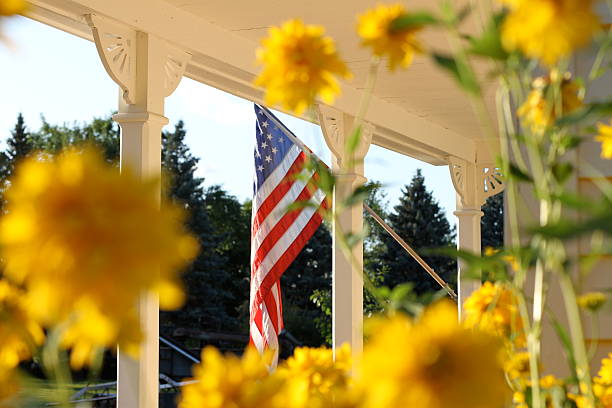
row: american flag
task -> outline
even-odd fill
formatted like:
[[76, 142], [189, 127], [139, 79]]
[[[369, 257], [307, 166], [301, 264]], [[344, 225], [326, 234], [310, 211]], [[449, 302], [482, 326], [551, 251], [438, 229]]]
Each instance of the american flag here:
[[[274, 367], [278, 358], [278, 336], [283, 328], [282, 303], [280, 281], [281, 276], [300, 252], [322, 222], [321, 212], [329, 207], [324, 194], [316, 185], [318, 174], [304, 167], [308, 157], [297, 138], [266, 108], [255, 105], [256, 121], [256, 142], [254, 150], [254, 195], [252, 211], [251, 248], [250, 333], [250, 342], [261, 352], [268, 348], [274, 350]], [[289, 205], [298, 201], [313, 201], [316, 205], [289, 210]]]

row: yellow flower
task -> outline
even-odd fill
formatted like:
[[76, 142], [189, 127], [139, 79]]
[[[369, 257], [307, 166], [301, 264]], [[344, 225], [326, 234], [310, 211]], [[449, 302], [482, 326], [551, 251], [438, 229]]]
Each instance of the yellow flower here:
[[595, 137], [596, 141], [600, 142], [602, 146], [601, 157], [607, 159], [612, 159], [612, 126], [603, 124], [604, 123], [598, 123], [598, 135]]
[[351, 367], [351, 351], [347, 343], [340, 348], [336, 350], [336, 358], [334, 362], [333, 350], [325, 348], [299, 348], [295, 350], [294, 355], [284, 362], [278, 369], [278, 374], [286, 380], [284, 401], [289, 406], [295, 408], [324, 408], [333, 404], [340, 395], [346, 393], [349, 382], [349, 374]]
[[551, 80], [550, 77], [540, 77], [533, 81], [532, 90], [529, 94], [526, 101], [519, 108], [517, 112], [518, 116], [522, 119], [524, 125], [530, 127], [533, 133], [541, 133], [545, 131], [547, 127], [552, 126], [553, 122], [561, 116], [575, 111], [583, 106], [583, 98], [577, 83], [571, 79], [571, 75], [567, 72], [561, 80], [561, 106], [556, 107], [551, 105], [548, 100], [548, 92]]
[[267, 104], [272, 105], [280, 104], [285, 108], [300, 114], [315, 102], [316, 98], [320, 96], [326, 103], [332, 103], [336, 95], [341, 93], [336, 76], [349, 78], [351, 74], [343, 61], [339, 57], [333, 40], [329, 37], [324, 36], [324, 30], [321, 26], [307, 25], [296, 19], [285, 22], [281, 27], [272, 27], [269, 31], [269, 36], [262, 41], [262, 47], [258, 49], [257, 56], [258, 62], [263, 65], [263, 72], [255, 79], [256, 84], [266, 89], [265, 99]]
[[517, 381], [522, 388], [525, 385], [530, 374], [530, 370], [529, 353], [525, 352], [519, 352], [517, 353], [513, 353], [508, 360], [504, 363], [504, 369], [508, 377], [512, 381]]
[[593, 390], [595, 395], [599, 400], [603, 408], [612, 408], [612, 353], [609, 353], [607, 358], [602, 359], [601, 367], [597, 376], [593, 380]]
[[[518, 271], [520, 268], [520, 264], [515, 256], [511, 255], [504, 255], [500, 258], [504, 261], [510, 266], [513, 271]], [[485, 256], [490, 257], [491, 257], [497, 254], [501, 250], [488, 246], [486, 246], [484, 252]]]
[[242, 408], [283, 407], [282, 401], [277, 402], [278, 394], [284, 382], [277, 376], [270, 376], [265, 359], [261, 357], [254, 348], [249, 347], [241, 358], [230, 354], [223, 356], [216, 348], [208, 346], [202, 352], [202, 362], [194, 367], [194, 382], [183, 387], [179, 403], [179, 408]]
[[508, 391], [504, 378], [501, 357], [502, 344], [498, 339], [483, 332], [464, 328], [458, 324], [456, 306], [450, 302], [440, 302], [427, 310], [419, 322], [413, 323], [406, 317], [398, 314], [387, 322], [378, 325], [365, 347], [358, 373], [357, 381], [364, 390], [364, 407], [408, 407], [431, 408], [451, 407], [456, 408], [486, 408], [503, 407]]
[[523, 331], [523, 325], [518, 310], [517, 301], [512, 291], [499, 282], [494, 284], [490, 282], [486, 282], [466, 300], [463, 307], [464, 311], [464, 323], [467, 327], [480, 329], [501, 337], [513, 340], [518, 347], [523, 347], [525, 344], [525, 337]]
[[590, 292], [582, 295], [578, 297], [577, 302], [580, 307], [587, 310], [594, 312], [598, 311], [607, 301], [607, 297], [604, 293], [600, 292]]
[[[197, 245], [193, 237], [186, 232], [182, 224], [183, 212], [174, 206], [160, 209], [155, 195], [157, 181], [140, 182], [129, 170], [123, 173], [105, 163], [101, 156], [92, 150], [79, 151], [69, 150], [54, 158], [33, 157], [23, 162], [6, 194], [8, 202], [7, 213], [0, 222], [0, 241], [6, 264], [6, 276], [25, 287], [27, 306], [33, 317], [47, 327], [63, 323], [68, 326], [64, 342], [74, 347], [78, 355], [72, 361], [74, 367], [88, 360], [81, 355], [86, 348], [109, 346], [119, 343], [133, 343], [136, 328], [132, 312], [140, 295], [147, 291], [159, 292], [162, 307], [177, 307], [181, 303], [178, 272], [197, 253]], [[75, 336], [77, 332], [88, 334], [84, 337]], [[165, 287], [173, 287], [174, 291], [160, 289]]]
[[0, 16], [9, 16], [21, 13], [25, 11], [27, 7], [26, 1], [22, 0], [0, 0]]
[[41, 327], [35, 322], [31, 318], [28, 314], [24, 302], [24, 293], [4, 279], [0, 279], [0, 374], [5, 371], [13, 369], [22, 361], [30, 358], [35, 347], [42, 344], [45, 336]]
[[539, 59], [549, 66], [555, 64], [560, 58], [570, 56], [574, 50], [588, 44], [596, 31], [600, 28], [600, 21], [593, 9], [593, 0], [545, 0], [511, 1], [506, 0], [513, 8], [508, 15], [502, 29], [502, 41], [505, 47], [510, 50], [520, 49], [527, 57]]
[[553, 375], [547, 375], [541, 378], [540, 379], [540, 387], [547, 389], [557, 386], [559, 386], [563, 385], [563, 381], [559, 379], [558, 379]]
[[528, 408], [528, 406], [526, 402], [525, 396], [523, 392], [514, 392], [513, 397], [513, 403], [514, 408]]
[[367, 11], [359, 17], [358, 26], [358, 33], [362, 39], [362, 45], [366, 46], [371, 48], [374, 55], [381, 57], [387, 56], [389, 69], [392, 71], [396, 69], [398, 65], [405, 68], [411, 64], [415, 53], [419, 53], [423, 52], [423, 48], [417, 37], [418, 32], [422, 30], [422, 27], [412, 27], [404, 29], [394, 30], [391, 29], [391, 24], [397, 19], [408, 14], [405, 9], [400, 3], [393, 5], [380, 5], [373, 9]]

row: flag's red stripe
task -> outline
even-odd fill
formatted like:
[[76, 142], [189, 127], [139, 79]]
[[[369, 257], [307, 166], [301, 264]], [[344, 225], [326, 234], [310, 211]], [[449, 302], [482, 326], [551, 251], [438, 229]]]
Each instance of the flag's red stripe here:
[[297, 174], [302, 171], [304, 162], [306, 157], [304, 152], [300, 152], [284, 177], [259, 207], [255, 216], [252, 222], [252, 236], [254, 236], [260, 225], [292, 186], [296, 179]]
[[[300, 252], [322, 222], [322, 217], [320, 212], [315, 212], [300, 234], [291, 244], [275, 264], [270, 270], [262, 282], [257, 293], [256, 292], [254, 303], [257, 304], [269, 293], [271, 288], [275, 281], [279, 279], [287, 268]], [[326, 206], [325, 200], [321, 207]]]
[[[294, 221], [302, 213], [303, 208], [290, 211], [283, 216], [266, 236], [257, 249], [252, 265], [252, 271], [257, 271], [263, 260], [268, 253], [289, 228]], [[319, 176], [316, 173], [311, 180], [305, 186], [297, 197], [295, 202], [308, 201], [314, 194], [317, 188], [315, 184]]]

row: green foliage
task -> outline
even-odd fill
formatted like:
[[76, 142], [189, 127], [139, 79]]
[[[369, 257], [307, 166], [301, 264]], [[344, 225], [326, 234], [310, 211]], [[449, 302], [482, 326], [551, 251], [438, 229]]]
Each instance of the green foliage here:
[[495, 248], [499, 248], [503, 246], [504, 242], [504, 194], [500, 193], [488, 198], [485, 204], [482, 208], [484, 214], [481, 220], [481, 234], [482, 248], [490, 247]]
[[52, 153], [56, 153], [69, 146], [81, 146], [85, 144], [93, 144], [101, 149], [107, 161], [114, 163], [118, 163], [119, 159], [119, 127], [109, 116], [102, 118], [95, 118], [89, 123], [78, 124], [78, 123], [58, 125], [51, 125], [43, 118], [43, 123], [40, 129], [36, 132], [31, 133], [30, 138], [32, 145], [32, 149]]
[[[425, 249], [451, 246], [454, 242], [454, 231], [450, 226], [443, 210], [427, 189], [421, 171], [418, 169], [410, 184], [405, 187], [399, 203], [388, 216], [389, 225], [413, 248], [420, 253]], [[384, 277], [384, 285], [391, 287], [408, 282], [414, 283], [414, 289], [417, 294], [440, 290], [439, 286], [411, 256], [388, 234], [381, 234], [381, 239], [385, 246], [385, 250], [381, 257], [381, 263], [389, 268]], [[422, 257], [452, 288], [456, 279], [456, 264], [454, 260], [444, 256], [431, 255]]]
[[198, 237], [200, 248], [199, 255], [192, 264], [184, 273], [183, 277], [187, 291], [186, 303], [181, 310], [174, 312], [164, 312], [161, 317], [163, 323], [171, 327], [197, 327], [204, 330], [219, 331], [234, 329], [236, 321], [230, 317], [235, 301], [230, 289], [232, 281], [226, 268], [226, 260], [223, 252], [218, 250], [222, 240], [219, 232], [214, 227], [207, 209], [203, 184], [203, 179], [195, 175], [199, 159], [193, 156], [185, 142], [186, 130], [183, 122], [179, 121], [172, 132], [163, 132], [162, 137], [162, 160], [164, 192], [163, 196], [184, 206], [188, 213], [187, 227]]
[[[18, 162], [29, 155], [33, 149], [30, 135], [25, 125], [23, 115], [19, 112], [17, 119], [17, 121], [11, 135], [6, 141], [7, 147], [5, 151], [0, 153], [0, 178], [2, 179], [1, 188], [2, 196], [5, 189], [8, 185], [7, 181], [14, 173], [15, 167]], [[4, 199], [2, 198], [2, 204], [4, 203]]]
[[440, 23], [438, 19], [432, 14], [427, 12], [415, 12], [399, 16], [391, 22], [390, 27], [390, 32], [401, 32], [399, 31], [414, 29], [429, 25], [436, 25]]
[[500, 31], [502, 25], [506, 15], [505, 10], [495, 15], [479, 36], [469, 38], [469, 44], [468, 53], [482, 57], [488, 57], [497, 60], [504, 60], [508, 58], [508, 54], [502, 45]]
[[452, 56], [437, 53], [433, 53], [432, 56], [434, 62], [441, 68], [447, 71], [465, 91], [475, 95], [479, 94], [481, 90], [478, 82], [471, 69], [469, 68], [464, 60], [458, 59]]

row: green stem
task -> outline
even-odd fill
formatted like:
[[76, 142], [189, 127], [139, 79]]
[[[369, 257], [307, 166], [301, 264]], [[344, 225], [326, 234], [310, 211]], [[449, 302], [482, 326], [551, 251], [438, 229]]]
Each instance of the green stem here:
[[591, 316], [591, 340], [589, 345], [588, 354], [588, 358], [590, 362], [595, 355], [598, 347], [599, 331], [600, 333], [599, 326], [599, 316], [597, 312], [593, 312]]
[[580, 313], [577, 303], [577, 300], [573, 282], [569, 273], [560, 273], [560, 284], [566, 310], [570, 330], [570, 334], [576, 362], [576, 375], [579, 380], [581, 394], [587, 399], [589, 407], [595, 407], [590, 371], [590, 366], [587, 353]]
[[69, 398], [70, 399], [68, 386], [71, 384], [71, 378], [70, 371], [66, 364], [67, 358], [61, 358], [62, 351], [60, 346], [61, 336], [63, 333], [63, 326], [61, 325], [52, 330], [44, 347], [42, 353], [43, 366], [47, 376], [53, 380], [58, 404], [63, 408], [70, 408]]

